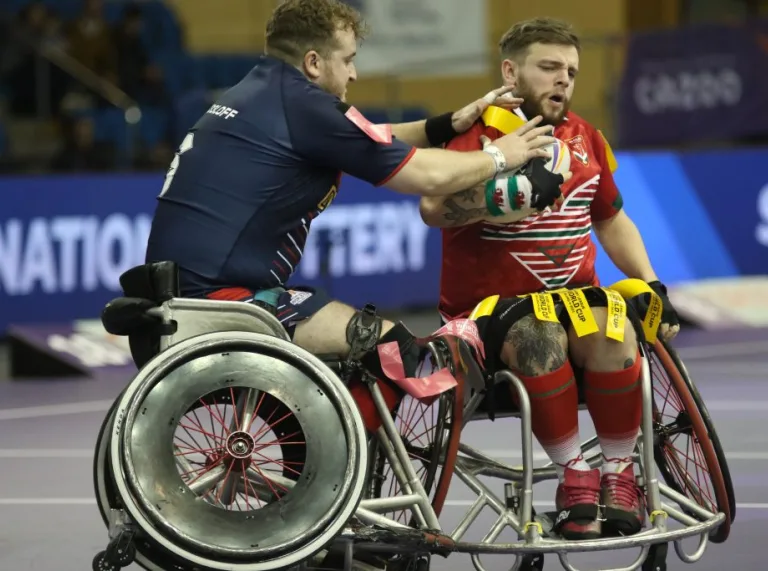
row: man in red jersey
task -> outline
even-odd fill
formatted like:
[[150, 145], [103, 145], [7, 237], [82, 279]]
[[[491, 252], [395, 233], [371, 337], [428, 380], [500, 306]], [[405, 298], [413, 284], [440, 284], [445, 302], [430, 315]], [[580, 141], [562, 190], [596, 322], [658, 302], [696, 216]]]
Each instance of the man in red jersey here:
[[[623, 210], [623, 201], [612, 175], [613, 156], [601, 133], [569, 109], [579, 65], [580, 42], [567, 23], [541, 18], [515, 24], [500, 40], [504, 84], [513, 85], [524, 102], [516, 113], [492, 107], [471, 130], [453, 140], [447, 147], [457, 150], [476, 150], [520, 125], [522, 116], [541, 116], [554, 127], [555, 136], [570, 146], [572, 178], [555, 187], [541, 160], [533, 160], [525, 170], [451, 196], [421, 199], [422, 218], [431, 226], [443, 228], [443, 258], [439, 309], [444, 321], [467, 316], [480, 301], [495, 294], [501, 297], [485, 326], [486, 368], [509, 367], [522, 378], [531, 399], [533, 433], [558, 469], [556, 532], [569, 539], [590, 539], [605, 535], [634, 534], [642, 528], [645, 518], [644, 498], [636, 483], [632, 456], [641, 421], [642, 397], [640, 379], [641, 369], [635, 329], [626, 320], [621, 331], [611, 330], [607, 309], [616, 306], [600, 287], [595, 271], [596, 248], [590, 237], [592, 229], [614, 264], [627, 276], [645, 281], [662, 300], [661, 335], [669, 340], [679, 329], [677, 316], [653, 270], [637, 228]], [[582, 391], [602, 449], [602, 467], [592, 470], [581, 455], [578, 422], [579, 387]], [[570, 292], [532, 297], [525, 294], [565, 288]]]

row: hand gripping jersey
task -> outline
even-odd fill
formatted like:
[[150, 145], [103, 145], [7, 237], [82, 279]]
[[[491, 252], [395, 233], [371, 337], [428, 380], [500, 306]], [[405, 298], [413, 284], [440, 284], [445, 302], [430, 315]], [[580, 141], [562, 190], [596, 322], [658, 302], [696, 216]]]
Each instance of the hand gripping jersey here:
[[[564, 122], [555, 129], [555, 136], [568, 144], [571, 154], [571, 169], [573, 176], [562, 188], [565, 200], [559, 208], [553, 207], [551, 212], [537, 213], [515, 223], [501, 224], [482, 222], [459, 227], [442, 229], [442, 267], [439, 309], [444, 318], [451, 319], [466, 316], [475, 305], [487, 297], [498, 294], [503, 298], [545, 290], [599, 284], [594, 267], [596, 251], [591, 235], [592, 222], [610, 219], [621, 210], [623, 203], [612, 174], [615, 169], [615, 160], [602, 134], [577, 115], [569, 112]], [[483, 134], [493, 140], [518, 128], [523, 122], [517, 114], [492, 106], [477, 124], [467, 132], [457, 137], [448, 145], [449, 149], [465, 151], [481, 150], [482, 145], [479, 139]]]

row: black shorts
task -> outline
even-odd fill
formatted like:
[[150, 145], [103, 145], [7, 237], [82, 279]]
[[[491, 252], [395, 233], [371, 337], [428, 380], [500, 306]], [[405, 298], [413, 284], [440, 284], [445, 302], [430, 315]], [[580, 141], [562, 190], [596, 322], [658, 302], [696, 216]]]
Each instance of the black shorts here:
[[210, 299], [265, 304], [270, 305], [276, 317], [285, 328], [290, 338], [293, 339], [296, 325], [300, 322], [311, 317], [333, 300], [323, 291], [325, 290], [303, 286], [290, 286], [290, 289], [278, 288], [255, 291], [244, 288], [225, 288], [213, 291], [205, 296]]
[[[492, 373], [502, 368], [506, 368], [500, 358], [501, 350], [506, 336], [510, 328], [519, 320], [534, 313], [533, 299], [529, 296], [525, 297], [504, 298], [499, 300], [490, 316], [478, 320], [478, 326], [485, 348], [486, 360], [485, 365], [488, 372]], [[598, 287], [580, 287], [590, 307], [607, 307], [608, 303], [605, 291]], [[567, 332], [572, 325], [571, 317], [559, 296], [553, 295], [556, 314], [558, 320]], [[632, 304], [627, 303], [627, 318], [632, 324], [639, 341], [644, 338], [641, 321]]]

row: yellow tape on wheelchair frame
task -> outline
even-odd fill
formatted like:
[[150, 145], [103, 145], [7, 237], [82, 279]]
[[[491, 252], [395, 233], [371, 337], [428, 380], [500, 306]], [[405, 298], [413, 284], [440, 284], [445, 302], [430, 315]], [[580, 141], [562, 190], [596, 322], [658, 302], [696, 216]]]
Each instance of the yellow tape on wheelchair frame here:
[[572, 324], [578, 337], [581, 337], [598, 332], [599, 328], [585, 296], [582, 290], [577, 289], [558, 292], [571, 319]]
[[606, 288], [602, 288], [607, 298], [607, 312], [606, 337], [620, 342], [624, 342], [624, 332], [626, 321], [626, 305], [625, 301], [618, 292]]
[[648, 284], [638, 279], [625, 279], [609, 286], [609, 289], [616, 291], [626, 300], [631, 299], [639, 295], [646, 293], [650, 294], [650, 301], [648, 310], [642, 324], [644, 335], [647, 343], [652, 344], [656, 343], [658, 330], [660, 324], [663, 305], [660, 297], [652, 290]]

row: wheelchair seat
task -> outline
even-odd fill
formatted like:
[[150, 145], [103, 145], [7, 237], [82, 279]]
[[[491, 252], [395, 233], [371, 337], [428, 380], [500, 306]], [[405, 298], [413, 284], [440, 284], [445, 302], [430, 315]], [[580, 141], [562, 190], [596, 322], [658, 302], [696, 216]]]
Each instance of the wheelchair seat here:
[[102, 311], [101, 321], [106, 331], [114, 335], [127, 336], [134, 363], [140, 368], [161, 351], [187, 338], [205, 333], [227, 331], [245, 331], [265, 334], [289, 341], [287, 333], [281, 323], [267, 310], [249, 303], [187, 298], [180, 297], [179, 268], [174, 262], [162, 261], [137, 266], [124, 272], [119, 279], [124, 295], [109, 302]]

